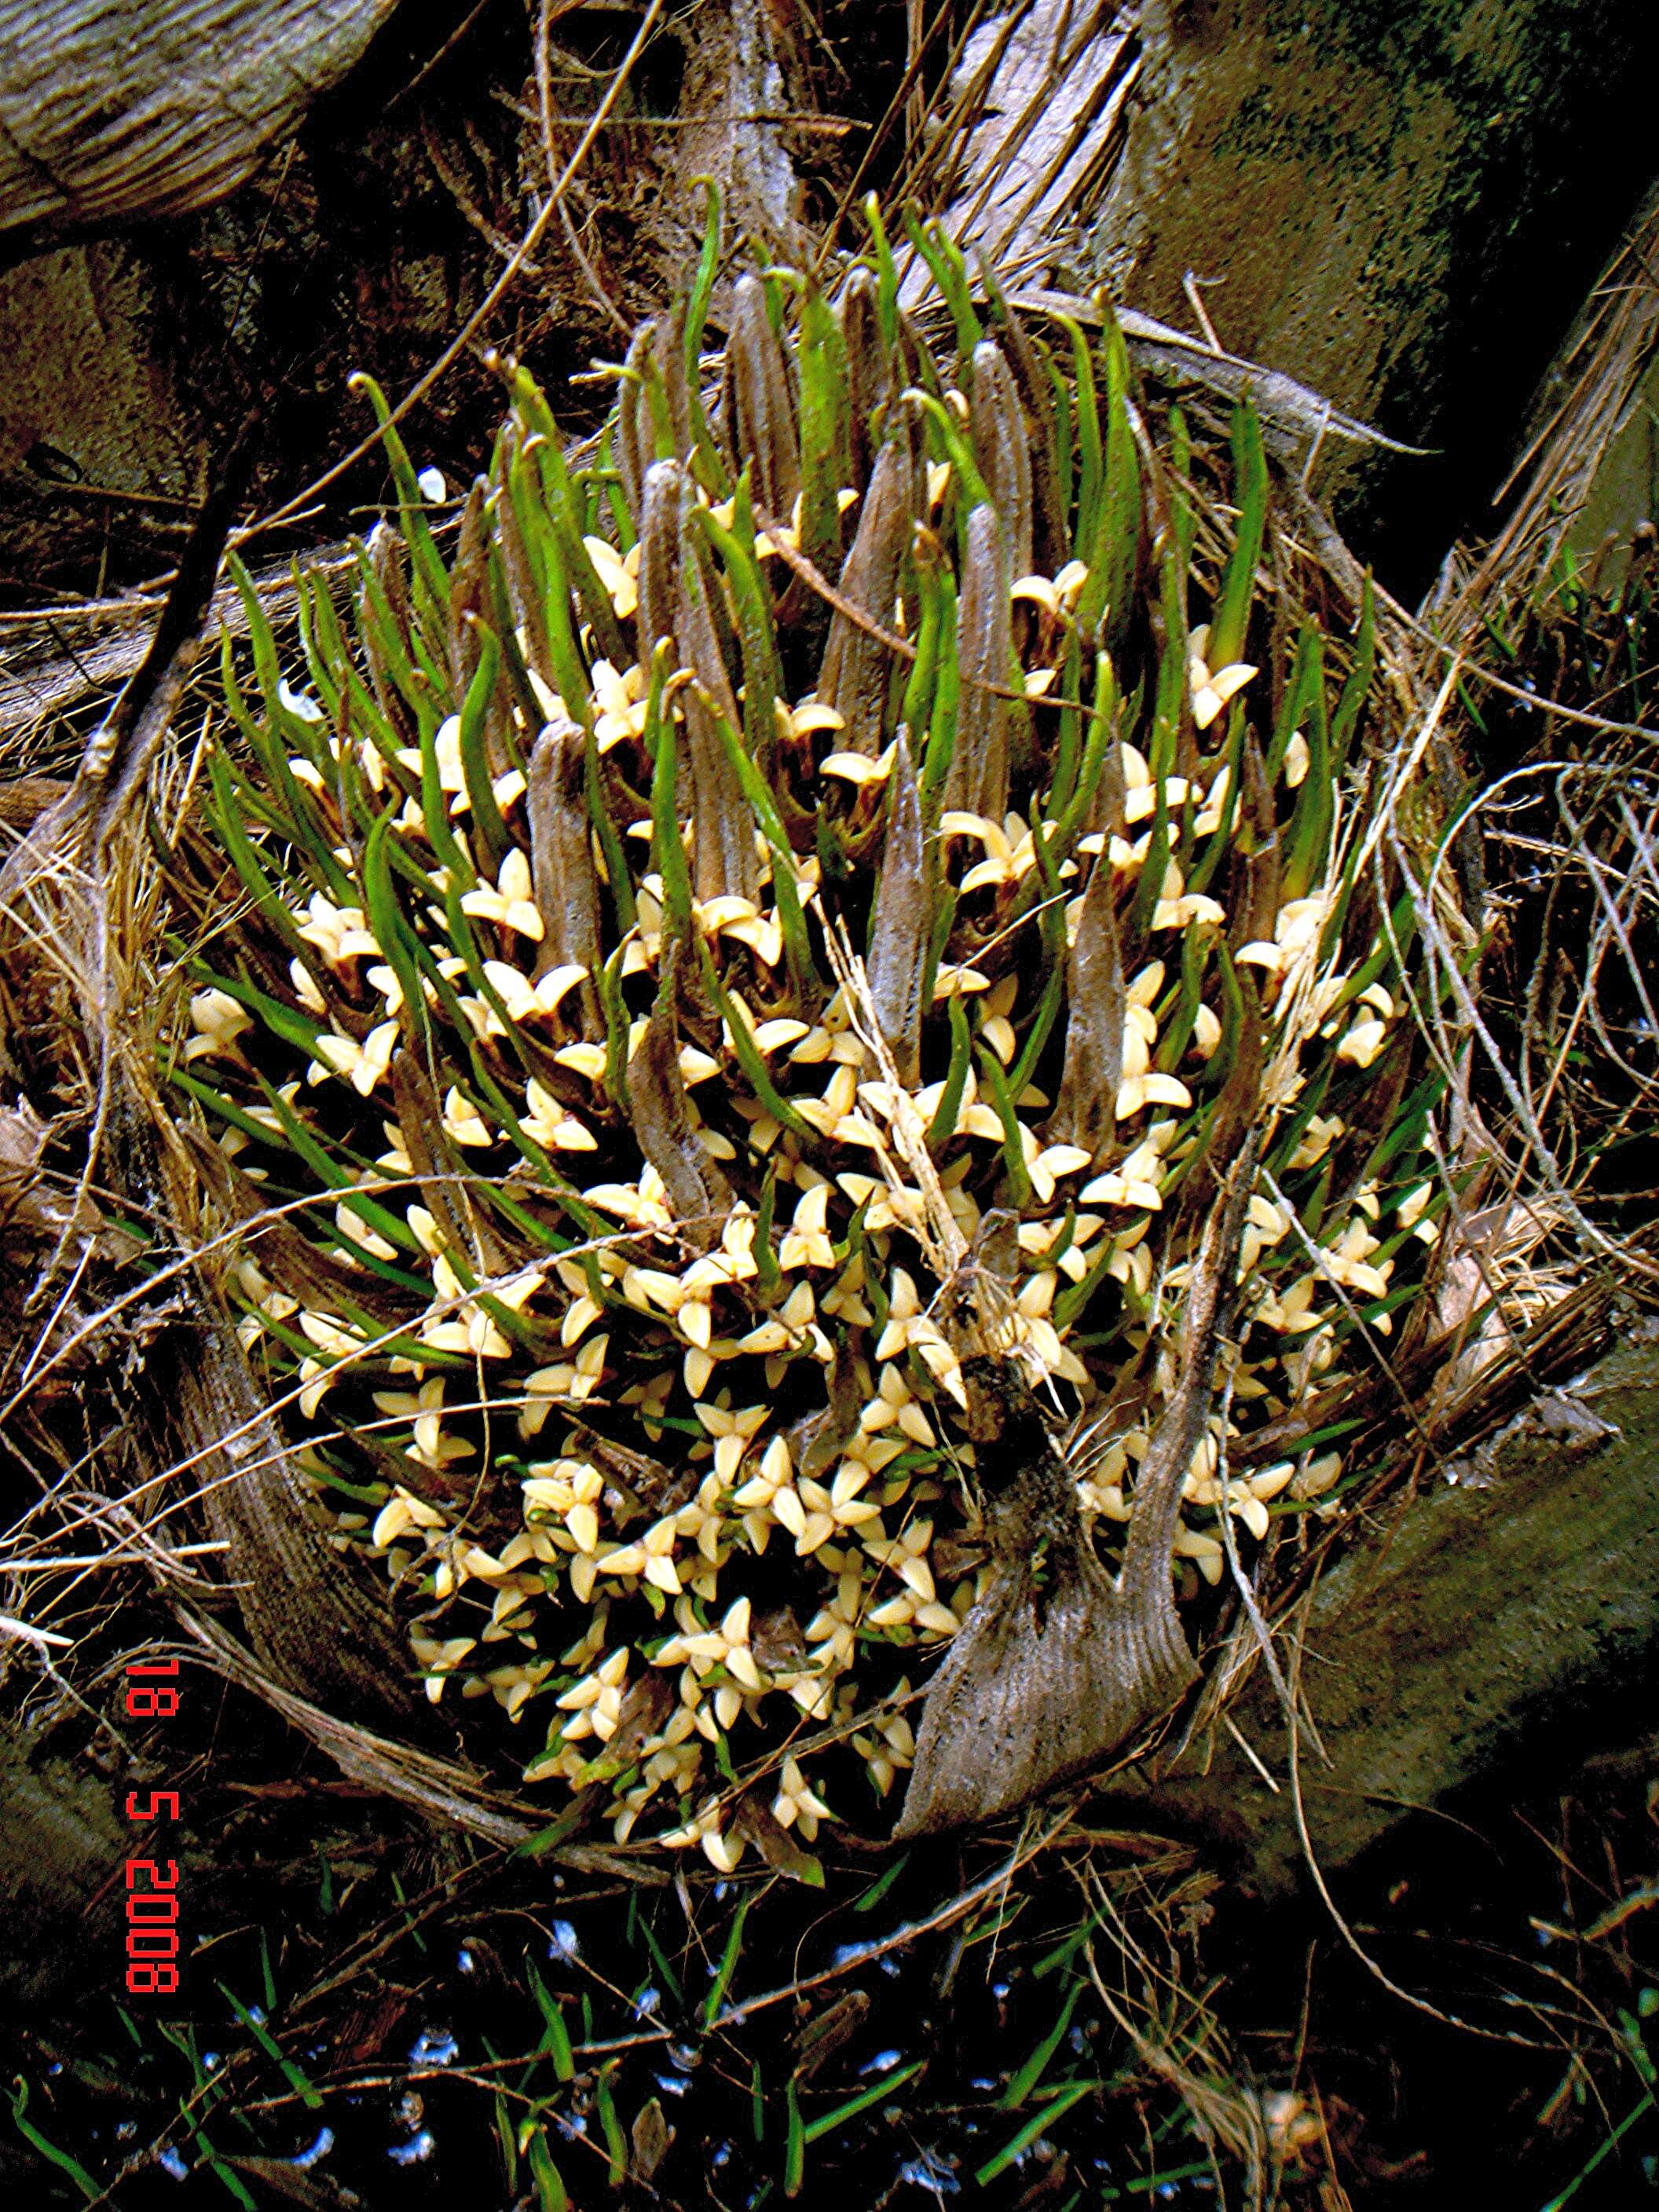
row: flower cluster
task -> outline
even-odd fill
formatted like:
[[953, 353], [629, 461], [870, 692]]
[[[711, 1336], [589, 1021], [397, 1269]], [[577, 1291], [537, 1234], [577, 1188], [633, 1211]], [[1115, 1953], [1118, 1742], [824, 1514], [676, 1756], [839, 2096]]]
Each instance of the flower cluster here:
[[382, 1562], [428, 1696], [487, 1699], [537, 1734], [531, 1781], [610, 1789], [614, 1836], [699, 1849], [726, 1871], [762, 1831], [812, 1839], [849, 1756], [884, 1796], [915, 1748], [904, 1701], [975, 1602], [986, 1568], [957, 1314], [968, 1275], [994, 1277], [1000, 1338], [1077, 1429], [1079, 1497], [1109, 1550], [1166, 1395], [1212, 1139], [1242, 1110], [1265, 1129], [1226, 1396], [1189, 1470], [1177, 1556], [1189, 1595], [1222, 1572], [1221, 1515], [1258, 1540], [1273, 1514], [1328, 1509], [1341, 1462], [1310, 1447], [1262, 1464], [1249, 1439], [1334, 1385], [1416, 1278], [1401, 1261], [1435, 1236], [1389, 911], [1349, 866], [1364, 783], [1349, 760], [1373, 694], [1367, 609], [1337, 698], [1312, 624], [1283, 667], [1253, 603], [1267, 506], [1258, 438], [1242, 411], [1232, 541], [1198, 524], [1200, 465], [1182, 425], [1145, 485], [1116, 333], [1063, 406], [1012, 309], [950, 366], [895, 305], [882, 248], [830, 305], [807, 279], [786, 295], [744, 276], [730, 303], [727, 383], [712, 418], [694, 384], [705, 303], [640, 334], [596, 469], [569, 475], [542, 394], [513, 370], [509, 421], [444, 564], [396, 433], [386, 433], [404, 513], [362, 551], [353, 640], [316, 586], [303, 595], [306, 667], [289, 672], [253, 604], [254, 696], [227, 674], [230, 730], [213, 763], [213, 822], [245, 898], [218, 898], [173, 1071], [261, 1200], [307, 1202], [240, 1263], [244, 1344], [296, 1398], [313, 1472], [348, 1541]]

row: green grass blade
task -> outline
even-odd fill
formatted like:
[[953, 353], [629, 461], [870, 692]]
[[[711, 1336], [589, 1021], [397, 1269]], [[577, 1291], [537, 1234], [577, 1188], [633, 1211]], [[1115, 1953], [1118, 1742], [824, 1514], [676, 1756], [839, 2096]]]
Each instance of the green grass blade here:
[[1215, 671], [1238, 660], [1242, 656], [1265, 532], [1268, 480], [1259, 419], [1252, 404], [1246, 398], [1235, 410], [1231, 433], [1235, 476], [1234, 496], [1238, 515], [1235, 544], [1223, 576], [1210, 629], [1208, 665]]
[[616, 2106], [611, 2081], [622, 2062], [615, 2058], [607, 2061], [601, 2068], [595, 2085], [594, 2100], [609, 2156], [608, 2185], [613, 2189], [620, 2186], [628, 2171], [629, 2147]]
[[878, 288], [878, 316], [884, 350], [890, 354], [898, 344], [900, 326], [899, 291], [896, 268], [881, 216], [878, 198], [873, 192], [866, 195], [861, 209], [872, 234], [873, 258]]
[[268, 2057], [274, 2060], [308, 2110], [322, 2109], [325, 2100], [300, 2065], [288, 2057], [270, 2030], [221, 1982], [217, 1985], [243, 2027], [247, 2029]]
[[58, 2148], [25, 2116], [29, 2088], [24, 2075], [15, 2076], [12, 2105], [13, 2119], [20, 2132], [40, 2154], [67, 2175], [88, 2202], [101, 2200], [106, 2193], [84, 2166], [70, 2154]]
[[775, 705], [782, 692], [782, 679], [770, 599], [755, 553], [755, 533], [746, 468], [735, 491], [732, 527], [726, 529], [706, 507], [696, 510], [702, 528], [725, 564], [743, 661], [744, 733], [750, 757], [758, 762], [767, 757], [775, 736]]
[[922, 2071], [925, 2061], [919, 2060], [896, 2070], [880, 2082], [854, 2095], [805, 2126], [803, 2130], [804, 2145], [811, 2146], [892, 2094]]
[[533, 1960], [526, 1959], [526, 1975], [532, 1995], [545, 2023], [540, 2049], [552, 2057], [556, 2078], [562, 2083], [574, 2079], [575, 2070], [573, 2049], [562, 2008], [544, 1983]]
[[664, 708], [672, 647], [667, 639], [658, 641], [649, 677], [643, 741], [653, 764], [651, 793], [652, 854], [663, 884], [662, 931], [665, 939], [688, 945], [692, 936], [692, 893], [689, 862], [676, 800], [678, 757], [676, 726]]
[[825, 574], [833, 576], [839, 568], [842, 540], [838, 493], [852, 478], [847, 353], [840, 326], [817, 283], [808, 279], [803, 301], [798, 362], [800, 407], [800, 466], [802, 489], [800, 550]]
[[793, 856], [774, 794], [754, 760], [746, 753], [729, 720], [709, 694], [702, 695], [745, 797], [757, 818], [773, 857], [773, 888], [791, 981], [801, 1005], [815, 1006], [822, 996], [823, 984], [814, 962], [795, 873]]
[[932, 707], [921, 781], [921, 799], [923, 823], [930, 827], [936, 822], [954, 750], [961, 698], [957, 592], [950, 569], [941, 562], [937, 575], [939, 608]]
[[793, 2199], [800, 2193], [804, 2180], [805, 2136], [795, 2081], [792, 2078], [786, 2086], [787, 2130], [783, 2185], [785, 2197]]
[[1000, 2109], [1013, 2111], [1023, 2106], [1042, 2076], [1068, 2030], [1085, 1984], [1075, 1981], [1066, 1996], [1053, 2027], [1012, 2078], [999, 2101]]
[[501, 666], [500, 645], [492, 630], [481, 623], [475, 623], [480, 656], [459, 714], [459, 746], [475, 832], [487, 855], [492, 874], [514, 842], [500, 812], [486, 757], [485, 737], [488, 713], [494, 696]]
[[697, 946], [704, 985], [725, 1024], [735, 1053], [755, 1098], [780, 1125], [810, 1140], [813, 1134], [811, 1126], [777, 1089], [745, 1019], [722, 988], [707, 941], [698, 936]]
[[410, 548], [422, 625], [433, 638], [442, 638], [446, 629], [450, 581], [427, 520], [425, 501], [410, 459], [391, 416], [391, 410], [376, 380], [360, 371], [349, 379], [349, 388], [366, 395], [374, 413], [398, 495], [402, 532]]
[[928, 270], [951, 318], [961, 367], [969, 363], [984, 332], [973, 309], [963, 256], [935, 218], [923, 225], [913, 204], [905, 205], [902, 216], [908, 239]]
[[537, 2188], [541, 2212], [569, 2212], [570, 2201], [564, 2184], [549, 2148], [544, 2128], [538, 2124], [531, 2134], [526, 2147], [526, 2156]]
[[1022, 2126], [997, 2153], [975, 2172], [975, 2183], [982, 2189], [1013, 2164], [1035, 2139], [1071, 2107], [1103, 2085], [1097, 2079], [1069, 2084]]
[[1095, 637], [1104, 623], [1112, 635], [1122, 631], [1138, 560], [1141, 516], [1139, 464], [1128, 410], [1129, 371], [1127, 349], [1115, 319], [1109, 314], [1102, 338], [1105, 372], [1105, 423], [1100, 495], [1093, 526], [1084, 556], [1090, 568], [1076, 606], [1078, 625], [1085, 640]]
[[706, 2031], [714, 2027], [741, 1954], [745, 1921], [753, 1900], [752, 1892], [739, 1901], [718, 1969], [703, 2006], [703, 2026]]

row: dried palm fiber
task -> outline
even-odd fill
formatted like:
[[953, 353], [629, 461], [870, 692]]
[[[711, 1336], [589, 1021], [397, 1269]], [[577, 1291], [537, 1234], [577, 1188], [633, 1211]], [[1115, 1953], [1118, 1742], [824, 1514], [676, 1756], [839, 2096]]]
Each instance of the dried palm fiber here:
[[[252, 434], [232, 455], [204, 504], [145, 659], [88, 743], [72, 782], [48, 784], [0, 871], [0, 908], [6, 935], [6, 1055], [11, 1077], [47, 1074], [52, 1054], [31, 1032], [60, 1042], [59, 1060], [91, 1066], [94, 1095], [86, 1102], [114, 1182], [135, 1210], [127, 1227], [106, 1218], [85, 1187], [53, 1206], [25, 1182], [11, 1207], [10, 1257], [26, 1243], [37, 1263], [22, 1315], [39, 1310], [64, 1326], [84, 1314], [84, 1300], [66, 1306], [59, 1279], [143, 1256], [169, 1285], [125, 1363], [105, 1363], [124, 1384], [123, 1410], [159, 1465], [185, 1448], [175, 1473], [196, 1473], [211, 1535], [226, 1546], [225, 1567], [245, 1587], [241, 1609], [260, 1657], [278, 1676], [384, 1708], [398, 1654], [382, 1610], [338, 1576], [330, 1538], [258, 1391], [224, 1310], [185, 1260], [175, 1265], [164, 1226], [181, 1215], [177, 1140], [155, 1096], [153, 1032], [143, 1009], [145, 978], [137, 961], [149, 890], [129, 833], [198, 649], [225, 534], [246, 483]], [[33, 1137], [33, 1165], [46, 1148], [46, 1131], [21, 1093], [8, 1125]], [[268, 1470], [261, 1482], [236, 1480], [239, 1469], [264, 1443]], [[84, 1182], [93, 1181], [100, 1146], [89, 1146]], [[331, 1633], [320, 1653], [312, 1642], [324, 1620]], [[168, 1389], [156, 1389], [155, 1367], [168, 1370]], [[95, 1335], [96, 1316], [81, 1321], [81, 1334]]]
[[[1638, 503], [1647, 496], [1645, 407], [1659, 336], [1653, 257], [1659, 237], [1659, 195], [1650, 195], [1546, 377], [1523, 449], [1497, 499], [1507, 502], [1490, 543], [1455, 550], [1422, 613], [1425, 629], [1467, 661], [1465, 751], [1478, 765], [1452, 823], [1458, 842], [1481, 851], [1490, 931], [1468, 1085], [1486, 1118], [1486, 1205], [1460, 1226], [1442, 1305], [1482, 1308], [1453, 1380], [1489, 1362], [1525, 1322], [1564, 1297], [1591, 1255], [1613, 1259], [1625, 1288], [1655, 1280], [1642, 1208], [1624, 1199], [1652, 1185], [1644, 1144], [1659, 1101], [1659, 1006], [1650, 950], [1659, 882], [1659, 775], [1656, 775], [1654, 527]], [[1445, 959], [1431, 933], [1425, 947], [1432, 961]], [[1494, 1304], [1493, 1275], [1509, 1277]]]
[[987, 250], [1000, 269], [1022, 279], [1049, 268], [1085, 228], [1117, 172], [1143, 69], [1135, 11], [1109, 0], [1021, 0], [1021, 3], [976, 26], [949, 85], [952, 99], [947, 124], [912, 162], [904, 179], [906, 193], [946, 205], [943, 226], [961, 247]]
[[[572, 472], [542, 392], [508, 364], [509, 415], [445, 567], [408, 456], [387, 427], [401, 514], [364, 546], [348, 621], [319, 583], [301, 588], [303, 664], [287, 666], [250, 591], [248, 659], [228, 647], [196, 896], [178, 922], [189, 988], [158, 1041], [180, 1126], [197, 1129], [204, 1208], [245, 1228], [228, 1288], [252, 1368], [346, 1547], [379, 1560], [430, 1698], [453, 1688], [536, 1729], [526, 1778], [606, 1798], [613, 1835], [736, 1862], [747, 1838], [860, 1815], [858, 1767], [884, 1796], [918, 1751], [903, 1706], [935, 1653], [963, 1637], [927, 1713], [908, 1826], [987, 1814], [1105, 1752], [1177, 1695], [1193, 1665], [1170, 1594], [1219, 1577], [1223, 1508], [1258, 1538], [1273, 1516], [1334, 1510], [1344, 1470], [1318, 1437], [1221, 1487], [1218, 1462], [1358, 1369], [1419, 1285], [1444, 1200], [1421, 1164], [1433, 1099], [1400, 1004], [1413, 924], [1370, 828], [1411, 775], [1370, 623], [1283, 533], [1253, 409], [1237, 408], [1229, 449], [1134, 394], [1121, 335], [981, 305], [935, 238], [954, 360], [902, 313], [883, 234], [833, 304], [811, 280], [772, 272], [736, 288], [724, 400], [706, 404], [695, 379], [720, 242], [714, 222], [695, 284], [675, 319], [634, 344], [599, 467]], [[1034, 483], [1056, 485], [1065, 540], [1048, 574], [1016, 574]], [[1062, 1726], [1066, 1670], [1102, 1623], [1120, 1638]], [[1023, 1498], [1042, 1516], [1042, 1556], [1012, 1569]], [[813, 1724], [811, 1774], [790, 1746]]]
[[1659, 342], [1659, 286], [1654, 280], [1654, 254], [1659, 248], [1659, 190], [1651, 192], [1589, 295], [1586, 307], [1544, 380], [1529, 436], [1492, 503], [1501, 520], [1490, 543], [1474, 549], [1460, 546], [1448, 560], [1424, 612], [1439, 634], [1479, 650], [1484, 619], [1549, 586], [1569, 542], [1582, 544], [1584, 519], [1616, 441], [1641, 419], [1641, 399]]

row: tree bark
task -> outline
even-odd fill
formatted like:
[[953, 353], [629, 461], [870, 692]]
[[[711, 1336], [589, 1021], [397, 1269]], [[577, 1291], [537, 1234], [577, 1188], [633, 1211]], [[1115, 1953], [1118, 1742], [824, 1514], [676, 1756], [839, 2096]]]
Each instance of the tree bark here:
[[[0, 0], [0, 602], [111, 596], [168, 568], [204, 476], [255, 405], [267, 424], [258, 496], [272, 508], [339, 456], [373, 417], [342, 396], [351, 372], [367, 371], [396, 398], [428, 371], [492, 289], [568, 163], [638, 23], [628, 11], [603, 6], [557, 11], [544, 88], [519, 0], [395, 9], [383, 0], [47, 0], [48, 39], [32, 0]], [[586, 428], [609, 398], [567, 385], [598, 356], [620, 359], [635, 319], [659, 307], [695, 258], [704, 221], [703, 174], [720, 184], [730, 237], [749, 234], [785, 259], [811, 241], [797, 225], [799, 161], [843, 160], [844, 129], [796, 135], [816, 103], [802, 51], [764, 0], [665, 15], [507, 295], [404, 428], [413, 447], [463, 483], [488, 450], [500, 407], [500, 382], [481, 365], [488, 345], [524, 360], [563, 400], [566, 428]], [[343, 477], [328, 507], [260, 552], [282, 557], [355, 530], [386, 487], [378, 454]], [[821, 12], [823, 37], [852, 40], [833, 6]]]
[[211, 203], [245, 180], [269, 143], [292, 130], [317, 96], [346, 74], [398, 0], [0, 0], [0, 232], [20, 232], [34, 241], [67, 228], [185, 211]]
[[[1659, 1347], [1628, 1343], [1595, 1364], [1574, 1397], [1618, 1431], [1595, 1439], [1550, 1429], [1550, 1400], [1476, 1475], [1486, 1486], [1441, 1483], [1394, 1515], [1325, 1576], [1278, 1654], [1288, 1675], [1300, 1640], [1299, 1681], [1316, 1725], [1299, 1729], [1299, 1782], [1313, 1851], [1322, 1869], [1341, 1869], [1413, 1815], [1524, 1758], [1528, 1771], [1570, 1777], [1586, 1759], [1617, 1747], [1651, 1723], [1650, 1685], [1659, 1646]], [[1264, 1897], [1283, 1894], [1310, 1881], [1295, 1820], [1283, 1703], [1261, 1666], [1230, 1716], [1239, 1736], [1220, 1735], [1206, 1772], [1192, 1750], [1156, 1781], [1139, 1776], [1119, 1793], [1128, 1803], [1204, 1834]]]
[[1146, 0], [1139, 9], [1041, 0], [980, 26], [952, 84], [972, 125], [925, 156], [927, 184], [945, 185], [948, 226], [970, 251], [985, 245], [1028, 281], [1039, 271], [1076, 290], [1103, 282], [1128, 307], [1198, 332], [1207, 313], [1222, 345], [1299, 380], [1433, 459], [1325, 451], [1320, 489], [1397, 593], [1416, 595], [1453, 537], [1487, 533], [1484, 504], [1504, 472], [1534, 384], [1653, 173], [1644, 105], [1659, 55], [1659, 21], [1618, 0]]
[[1659, 17], [1617, 0], [1144, 0], [1138, 102], [1115, 178], [1076, 248], [1082, 268], [1143, 312], [1194, 327], [1184, 280], [1193, 271], [1224, 345], [1297, 378], [1404, 441], [1440, 449], [1430, 461], [1332, 453], [1324, 486], [1361, 550], [1419, 586], [1451, 539], [1484, 524], [1534, 386], [1654, 172], [1650, 134], [1643, 118], [1659, 54]]

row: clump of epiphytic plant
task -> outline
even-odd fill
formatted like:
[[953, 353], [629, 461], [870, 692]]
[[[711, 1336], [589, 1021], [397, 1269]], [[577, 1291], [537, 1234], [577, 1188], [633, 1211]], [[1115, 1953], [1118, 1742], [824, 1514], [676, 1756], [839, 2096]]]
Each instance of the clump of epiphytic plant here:
[[248, 659], [228, 647], [208, 811], [225, 870], [204, 908], [173, 1075], [215, 1133], [241, 1212], [288, 1209], [248, 1235], [234, 1278], [246, 1345], [307, 1439], [306, 1463], [349, 1543], [381, 1561], [429, 1693], [491, 1698], [528, 1730], [531, 1780], [610, 1790], [615, 1835], [700, 1845], [716, 1863], [857, 1807], [842, 1739], [883, 1795], [914, 1751], [901, 1694], [959, 1628], [987, 1570], [954, 1305], [965, 1270], [996, 1276], [1001, 1340], [1079, 1435], [1078, 1499], [1108, 1552], [1172, 1380], [1171, 1324], [1241, 1116], [1260, 1134], [1224, 1389], [1188, 1469], [1175, 1562], [1190, 1592], [1223, 1572], [1224, 1512], [1252, 1539], [1276, 1516], [1330, 1510], [1343, 1466], [1323, 1435], [1254, 1454], [1250, 1440], [1336, 1385], [1413, 1288], [1439, 1206], [1419, 1158], [1433, 1085], [1417, 1086], [1400, 981], [1413, 927], [1367, 836], [1368, 746], [1382, 715], [1368, 599], [1329, 634], [1296, 606], [1255, 416], [1239, 406], [1227, 443], [1142, 407], [1117, 328], [1030, 327], [988, 282], [982, 303], [942, 236], [912, 228], [949, 314], [942, 348], [901, 305], [894, 258], [872, 209], [872, 248], [830, 292], [788, 270], [742, 274], [724, 295], [724, 379], [705, 389], [703, 343], [722, 258], [715, 216], [688, 296], [635, 339], [592, 465], [574, 464], [528, 370], [505, 363], [508, 416], [447, 544], [394, 426], [385, 424], [399, 514], [362, 545], [345, 614], [319, 574], [300, 577], [301, 661], [288, 665], [250, 588]]

